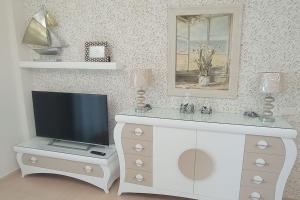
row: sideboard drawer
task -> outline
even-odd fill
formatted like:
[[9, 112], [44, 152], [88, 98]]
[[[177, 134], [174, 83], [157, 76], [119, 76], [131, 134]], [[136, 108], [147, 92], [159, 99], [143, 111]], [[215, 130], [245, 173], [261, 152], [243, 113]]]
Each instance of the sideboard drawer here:
[[150, 173], [152, 173], [152, 158], [148, 157], [139, 156], [135, 155], [125, 155], [125, 166], [126, 168], [139, 170], [146, 171]]
[[264, 172], [258, 171], [244, 170], [243, 173], [242, 177], [242, 181], [241, 185], [244, 186], [249, 186], [255, 188], [257, 187], [262, 188], [267, 188], [273, 190], [275, 190], [276, 185], [278, 176], [277, 174]]
[[136, 140], [128, 139], [124, 139], [124, 138], [122, 139], [123, 147], [125, 154], [131, 154], [143, 156], [152, 156], [153, 152], [152, 154], [153, 149], [152, 142], [146, 141]]
[[241, 187], [240, 192], [240, 196], [239, 200], [274, 200], [275, 198], [275, 192], [272, 190], [268, 190], [261, 188], [245, 187]]
[[138, 124], [125, 124], [122, 131], [122, 136], [123, 138], [127, 138], [139, 140], [145, 140], [152, 141], [153, 139], [153, 126], [142, 125]]
[[37, 167], [44, 168], [52, 170], [67, 172], [72, 173], [87, 175], [88, 176], [103, 177], [103, 171], [101, 167], [97, 165], [93, 164], [86, 163], [74, 161], [59, 159], [49, 157], [33, 155], [29, 154], [24, 154], [22, 157], [22, 161], [24, 165], [27, 165]]
[[245, 151], [248, 152], [259, 153], [277, 155], [285, 155], [285, 150], [284, 145], [281, 138], [271, 137], [257, 136], [247, 135], [246, 138]]
[[244, 158], [244, 160], [243, 169], [250, 170], [254, 170], [270, 172], [274, 172], [279, 173], [281, 170], [283, 166], [284, 162], [284, 156], [274, 156], [265, 154], [249, 153], [245, 153]]
[[142, 171], [138, 170], [126, 169], [125, 176], [125, 180], [126, 182], [135, 184], [147, 186], [151, 187], [153, 184], [153, 178], [151, 173], [149, 173]]

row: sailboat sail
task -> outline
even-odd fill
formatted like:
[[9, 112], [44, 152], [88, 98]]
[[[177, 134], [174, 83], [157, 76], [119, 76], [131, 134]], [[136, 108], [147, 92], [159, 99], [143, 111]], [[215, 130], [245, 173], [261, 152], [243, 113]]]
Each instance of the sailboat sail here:
[[44, 8], [42, 8], [39, 12], [34, 15], [33, 18], [34, 19], [40, 23], [40, 24], [46, 28], [47, 28], [46, 22], [45, 13], [46, 12]]
[[51, 45], [49, 46], [54, 47], [61, 47], [62, 45], [61, 46], [61, 41], [55, 33], [48, 29], [48, 32], [50, 36], [51, 41]]
[[34, 19], [32, 19], [29, 24], [24, 35], [23, 39], [23, 43], [33, 45], [48, 46], [50, 45], [50, 41], [48, 37], [48, 32], [47, 28]]
[[55, 19], [54, 20], [54, 16], [53, 18], [49, 13], [49, 12], [46, 11], [45, 17], [46, 21], [46, 25], [49, 27], [54, 27], [58, 26], [58, 25]]

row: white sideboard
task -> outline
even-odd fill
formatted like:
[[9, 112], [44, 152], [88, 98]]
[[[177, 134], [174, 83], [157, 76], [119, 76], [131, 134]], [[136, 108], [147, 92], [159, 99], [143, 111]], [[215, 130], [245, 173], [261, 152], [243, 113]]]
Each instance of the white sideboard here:
[[[86, 182], [96, 186], [102, 189], [108, 194], [109, 189], [113, 183], [119, 176], [119, 165], [117, 155], [114, 147], [97, 146], [93, 146], [88, 150], [76, 149], [49, 145], [52, 139], [35, 137], [30, 140], [18, 145], [14, 147], [15, 152], [17, 152], [17, 161], [21, 169], [23, 178], [25, 175], [39, 173], [46, 173], [62, 175], [72, 177]], [[106, 152], [106, 156], [100, 156], [89, 153], [92, 151]]]
[[154, 108], [153, 110], [143, 114], [138, 114], [131, 110], [116, 115], [117, 124], [114, 131], [114, 136], [120, 164], [120, 178], [119, 195], [129, 192], [136, 193], [149, 193], [170, 195], [205, 200], [282, 200], [285, 184], [294, 164], [297, 154], [296, 146], [293, 140], [298, 133], [284, 120], [278, 119], [273, 123], [262, 123], [258, 118], [252, 119], [235, 114], [217, 113], [210, 115], [203, 115], [199, 113], [191, 114], [180, 114], [176, 109], [166, 109]]

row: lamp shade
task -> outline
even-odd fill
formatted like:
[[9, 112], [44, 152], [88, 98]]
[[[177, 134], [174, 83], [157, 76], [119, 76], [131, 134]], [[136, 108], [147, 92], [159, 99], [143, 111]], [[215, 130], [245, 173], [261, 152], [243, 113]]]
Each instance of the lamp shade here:
[[151, 84], [152, 80], [152, 70], [150, 69], [138, 69], [134, 71], [134, 87], [141, 90], [147, 89]]
[[281, 74], [276, 72], [269, 72], [265, 73], [262, 73], [261, 77], [260, 90], [262, 93], [266, 93], [270, 94], [275, 93], [279, 93], [281, 89]]

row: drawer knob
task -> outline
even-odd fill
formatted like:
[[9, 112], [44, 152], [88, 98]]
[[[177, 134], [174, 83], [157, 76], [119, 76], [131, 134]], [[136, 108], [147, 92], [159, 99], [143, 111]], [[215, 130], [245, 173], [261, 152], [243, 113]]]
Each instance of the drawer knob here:
[[94, 169], [90, 166], [85, 166], [84, 169], [86, 173], [91, 173], [93, 170]]
[[260, 158], [258, 159], [256, 159], [255, 164], [257, 167], [264, 167], [268, 164], [267, 163], [264, 159]]
[[140, 128], [135, 128], [134, 132], [135, 136], [139, 136], [143, 135], [143, 130]]
[[260, 176], [254, 176], [252, 180], [252, 183], [256, 184], [260, 184], [264, 183], [264, 179]]
[[138, 159], [135, 161], [136, 166], [139, 167], [143, 167], [144, 166], [144, 162], [142, 160]]
[[255, 192], [254, 192], [249, 195], [249, 199], [254, 200], [262, 200], [262, 198], [260, 194], [261, 193]]
[[256, 147], [257, 147], [262, 150], [266, 149], [266, 148], [270, 147], [270, 146], [266, 140], [261, 140], [257, 142]]
[[136, 144], [134, 147], [134, 148], [136, 152], [140, 152], [144, 150], [144, 148], [142, 144]]
[[37, 158], [35, 157], [31, 157], [30, 160], [31, 163], [33, 164], [37, 163]]
[[135, 177], [136, 181], [140, 182], [144, 181], [144, 177], [140, 174], [137, 174]]

